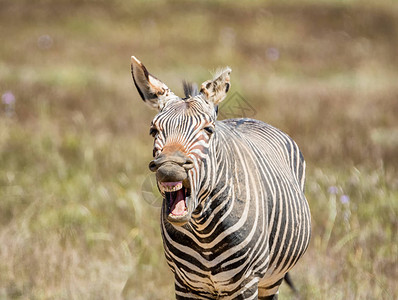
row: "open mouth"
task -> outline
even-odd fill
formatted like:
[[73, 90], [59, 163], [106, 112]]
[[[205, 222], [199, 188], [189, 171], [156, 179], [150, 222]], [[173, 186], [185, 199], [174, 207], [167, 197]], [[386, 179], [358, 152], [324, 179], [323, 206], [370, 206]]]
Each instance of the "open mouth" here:
[[176, 219], [186, 216], [188, 213], [187, 202], [187, 198], [191, 195], [191, 191], [190, 186], [184, 185], [182, 181], [176, 182], [159, 182], [159, 188], [163, 196], [165, 197], [168, 211], [169, 218]]

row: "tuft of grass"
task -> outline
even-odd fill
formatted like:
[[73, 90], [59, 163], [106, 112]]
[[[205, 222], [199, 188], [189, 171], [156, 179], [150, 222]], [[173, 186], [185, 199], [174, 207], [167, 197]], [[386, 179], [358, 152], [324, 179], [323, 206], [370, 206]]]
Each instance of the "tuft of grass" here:
[[[377, 298], [392, 299], [396, 297], [395, 279], [397, 275], [397, 257], [398, 252], [396, 231], [397, 225], [398, 204], [396, 200], [398, 196], [397, 183], [396, 179], [382, 167], [375, 170], [370, 170], [353, 168], [344, 173], [338, 171], [317, 169], [310, 173], [310, 179], [307, 185], [307, 197], [310, 202], [313, 215], [313, 234], [312, 243], [306, 256], [298, 266], [295, 272], [306, 274], [305, 283], [301, 288], [307, 298], [360, 299]], [[312, 261], [322, 261], [321, 265], [314, 267]], [[373, 287], [371, 292], [363, 286]]]

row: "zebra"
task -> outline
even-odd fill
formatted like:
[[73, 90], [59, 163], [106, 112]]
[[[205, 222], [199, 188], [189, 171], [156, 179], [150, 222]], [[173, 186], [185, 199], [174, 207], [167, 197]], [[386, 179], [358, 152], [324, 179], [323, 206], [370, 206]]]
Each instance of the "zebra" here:
[[304, 192], [305, 174], [305, 161], [297, 145], [288, 135], [268, 124], [254, 119], [242, 118], [217, 121], [218, 106], [225, 98], [230, 87], [230, 67], [222, 69], [210, 80], [205, 81], [198, 89], [195, 85], [184, 83], [185, 98], [178, 97], [161, 81], [149, 73], [144, 65], [132, 55], [131, 62], [132, 77], [139, 94], [145, 103], [159, 111], [150, 124], [150, 134], [154, 137], [153, 159], [149, 164], [149, 170], [156, 172], [157, 186], [163, 198], [161, 213], [161, 232], [166, 260], [174, 276], [176, 299], [277, 299], [280, 285], [287, 273], [305, 253], [309, 243], [311, 231], [311, 220], [309, 208]]

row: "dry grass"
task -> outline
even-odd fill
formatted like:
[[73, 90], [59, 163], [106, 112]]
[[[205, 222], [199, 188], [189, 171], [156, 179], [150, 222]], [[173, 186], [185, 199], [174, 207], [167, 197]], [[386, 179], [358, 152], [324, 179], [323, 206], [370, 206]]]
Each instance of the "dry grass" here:
[[[1, 102], [0, 122], [0, 299], [116, 299], [124, 297], [135, 299], [173, 299], [173, 280], [163, 258], [157, 202], [150, 204], [142, 196], [142, 184], [148, 177], [147, 164], [151, 156], [151, 138], [146, 134], [153, 113], [141, 103], [130, 79], [129, 57], [133, 54], [140, 58], [151, 71], [178, 93], [182, 93], [180, 81], [184, 79], [201, 82], [210, 76], [208, 71], [227, 64], [233, 68], [231, 94], [237, 91], [254, 109], [254, 116], [286, 131], [298, 142], [306, 157], [308, 166], [307, 195], [313, 215], [313, 237], [309, 251], [292, 273], [303, 299], [396, 299], [398, 274], [398, 155], [398, 89], [397, 85], [398, 7], [393, 1], [322, 1], [276, 2], [245, 1], [234, 4], [223, 1], [188, 2], [162, 1], [127, 3], [120, 1], [25, 1], [2, 1], [0, 13], [0, 94], [11, 92], [15, 97], [14, 107]], [[290, 298], [290, 291], [284, 285], [281, 298]]]

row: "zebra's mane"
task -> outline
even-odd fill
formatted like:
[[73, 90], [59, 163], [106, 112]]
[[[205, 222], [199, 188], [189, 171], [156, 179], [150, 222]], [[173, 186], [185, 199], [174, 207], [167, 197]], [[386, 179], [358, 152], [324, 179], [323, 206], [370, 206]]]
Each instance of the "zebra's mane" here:
[[198, 87], [196, 83], [191, 83], [184, 80], [183, 83], [183, 87], [185, 98], [186, 99], [197, 96], [199, 94]]

